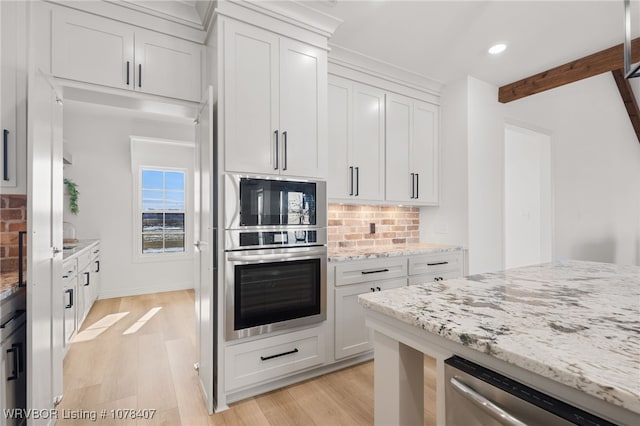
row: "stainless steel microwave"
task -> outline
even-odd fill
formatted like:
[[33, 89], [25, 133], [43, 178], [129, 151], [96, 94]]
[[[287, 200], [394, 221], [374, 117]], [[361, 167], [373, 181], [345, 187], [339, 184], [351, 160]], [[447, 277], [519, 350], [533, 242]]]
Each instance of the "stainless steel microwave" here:
[[224, 216], [225, 229], [285, 229], [298, 228], [302, 229], [323, 228], [327, 226], [327, 213], [326, 182], [315, 180], [295, 180], [286, 178], [229, 174], [225, 174], [225, 209]]

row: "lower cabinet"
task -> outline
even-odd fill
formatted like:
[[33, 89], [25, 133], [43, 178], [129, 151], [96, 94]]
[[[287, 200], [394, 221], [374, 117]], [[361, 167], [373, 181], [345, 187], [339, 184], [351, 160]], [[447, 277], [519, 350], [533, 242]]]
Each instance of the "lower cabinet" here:
[[336, 323], [335, 334], [335, 358], [339, 359], [365, 352], [373, 349], [372, 331], [365, 325], [365, 315], [364, 310], [358, 303], [358, 296], [365, 293], [386, 290], [406, 286], [407, 282], [406, 278], [397, 278], [392, 280], [375, 281], [336, 288], [335, 293], [335, 319]]
[[[21, 409], [26, 409], [26, 373], [26, 355], [27, 351], [26, 342], [26, 312], [22, 303], [16, 296], [11, 300], [3, 302], [1, 310], [0, 339], [0, 375], [4, 384], [0, 390], [0, 402], [2, 410]], [[3, 414], [1, 425], [21, 425], [26, 424], [26, 419], [14, 418]]]
[[461, 277], [464, 273], [463, 256], [462, 251], [450, 252], [415, 256], [409, 257], [409, 285], [421, 284], [430, 282], [434, 282]]
[[312, 367], [318, 366], [326, 362], [325, 349], [325, 335], [323, 327], [315, 327], [281, 335], [256, 340], [249, 342], [229, 345], [225, 349], [225, 389], [234, 390], [290, 375]]

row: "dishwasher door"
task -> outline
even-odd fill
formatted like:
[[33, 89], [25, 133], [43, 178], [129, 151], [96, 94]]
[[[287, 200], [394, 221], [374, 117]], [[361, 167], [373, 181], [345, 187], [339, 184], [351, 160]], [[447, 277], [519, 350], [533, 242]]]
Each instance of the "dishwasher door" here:
[[615, 426], [614, 424], [554, 398], [462, 358], [456, 356], [445, 360], [445, 386], [446, 426], [467, 426], [471, 425], [494, 426], [507, 425], [511, 426], [538, 425], [550, 426], [563, 425]]

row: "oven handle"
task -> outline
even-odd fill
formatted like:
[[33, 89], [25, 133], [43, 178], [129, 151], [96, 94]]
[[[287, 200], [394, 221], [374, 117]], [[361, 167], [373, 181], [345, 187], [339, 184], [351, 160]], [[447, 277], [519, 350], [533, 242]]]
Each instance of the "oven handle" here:
[[502, 423], [511, 426], [527, 426], [526, 424], [514, 416], [498, 406], [488, 399], [461, 382], [456, 378], [454, 377], [450, 379], [450, 383], [457, 392], [467, 399], [472, 402], [483, 410], [488, 414], [497, 419]]
[[236, 252], [227, 253], [227, 260], [232, 262], [253, 261], [287, 260], [298, 258], [314, 256], [322, 256], [326, 255], [326, 249], [324, 246], [319, 250], [313, 250], [290, 252], [286, 252], [263, 254], [243, 254]]

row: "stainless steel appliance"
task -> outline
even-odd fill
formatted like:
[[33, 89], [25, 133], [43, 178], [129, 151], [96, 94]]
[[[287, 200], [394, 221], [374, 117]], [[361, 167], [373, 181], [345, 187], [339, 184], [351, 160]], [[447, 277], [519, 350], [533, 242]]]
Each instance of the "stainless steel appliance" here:
[[323, 181], [279, 179], [253, 176], [225, 175], [225, 334], [227, 341], [320, 322], [326, 320], [326, 290], [327, 274], [326, 185]]
[[273, 178], [267, 177], [226, 174], [225, 179], [225, 229], [241, 229], [265, 227], [281, 227], [322, 228], [326, 227], [326, 182], [311, 180], [293, 180], [285, 178]]
[[506, 425], [515, 426], [538, 425], [568, 425], [613, 426], [614, 424], [506, 377], [460, 357], [456, 356], [445, 360], [445, 378], [446, 426], [463, 426], [474, 425], [493, 426]]

